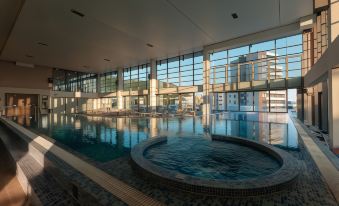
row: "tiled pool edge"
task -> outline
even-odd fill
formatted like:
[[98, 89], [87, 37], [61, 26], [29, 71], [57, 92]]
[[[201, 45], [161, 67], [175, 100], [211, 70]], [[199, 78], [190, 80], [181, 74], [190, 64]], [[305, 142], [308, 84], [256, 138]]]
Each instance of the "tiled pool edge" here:
[[[129, 205], [163, 205], [162, 203], [146, 195], [130, 186], [115, 178], [101, 170], [96, 168], [88, 163], [82, 160], [74, 155], [55, 145], [51, 142], [27, 129], [5, 118], [1, 117], [0, 116], [0, 120], [15, 133], [20, 134], [31, 140], [31, 144], [28, 146], [33, 147], [32, 145], [36, 145], [42, 148], [55, 156], [79, 172], [84, 175], [114, 196], [118, 198]], [[35, 152], [40, 151], [35, 148]], [[40, 162], [43, 160], [39, 160]]]
[[293, 118], [292, 119], [298, 132], [300, 137], [309, 153], [312, 158], [320, 171], [326, 182], [332, 194], [335, 198], [338, 204], [339, 204], [339, 172], [336, 168], [323, 152], [321, 150], [311, 137], [306, 132], [301, 125], [302, 124], [299, 119]]
[[132, 164], [135, 170], [141, 173], [146, 178], [154, 181], [154, 180], [167, 186], [189, 192], [207, 195], [218, 196], [240, 196], [238, 197], [247, 196], [264, 195], [280, 191], [292, 185], [299, 175], [299, 163], [289, 154], [277, 148], [264, 144], [259, 143], [249, 140], [245, 140], [241, 138], [228, 137], [220, 135], [215, 135], [213, 140], [220, 141], [232, 141], [249, 146], [250, 145], [259, 150], [270, 153], [272, 155], [282, 163], [282, 167], [277, 171], [262, 178], [250, 179], [242, 181], [241, 180], [231, 181], [225, 181], [201, 180], [195, 177], [187, 175], [176, 173], [170, 170], [165, 169], [155, 165], [143, 157], [144, 151], [151, 146], [167, 141], [167, 137], [160, 137], [143, 142], [134, 147], [131, 152]]

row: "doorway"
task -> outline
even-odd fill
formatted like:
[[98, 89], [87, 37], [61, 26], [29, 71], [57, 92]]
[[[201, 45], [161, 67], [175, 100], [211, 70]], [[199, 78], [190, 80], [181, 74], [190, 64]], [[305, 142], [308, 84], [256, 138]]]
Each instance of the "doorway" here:
[[6, 105], [6, 116], [33, 116], [37, 114], [38, 110], [38, 95], [32, 94], [20, 94], [6, 93], [5, 95], [6, 101], [5, 99]]

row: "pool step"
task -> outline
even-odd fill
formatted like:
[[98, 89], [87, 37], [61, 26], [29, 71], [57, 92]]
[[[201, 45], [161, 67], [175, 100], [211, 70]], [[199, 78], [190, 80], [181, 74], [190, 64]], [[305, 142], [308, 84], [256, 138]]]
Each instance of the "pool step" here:
[[15, 133], [22, 138], [26, 139], [29, 143], [30, 150], [38, 150], [41, 157], [37, 158], [39, 162], [43, 162], [43, 159], [45, 159], [46, 154], [50, 154], [61, 160], [86, 177], [98, 185], [113, 196], [121, 200], [126, 204], [131, 205], [143, 205], [147, 206], [164, 205], [164, 204], [148, 196], [136, 189], [130, 186], [118, 179], [97, 168], [62, 148], [56, 145], [52, 142], [42, 137], [19, 125], [7, 119], [0, 117], [0, 121], [2, 122]]
[[0, 125], [0, 137], [6, 147], [16, 164], [16, 171], [18, 179], [22, 187], [30, 199], [31, 205], [78, 205], [75, 199], [65, 192], [55, 181], [32, 156], [28, 153], [23, 141], [11, 133], [5, 128]]

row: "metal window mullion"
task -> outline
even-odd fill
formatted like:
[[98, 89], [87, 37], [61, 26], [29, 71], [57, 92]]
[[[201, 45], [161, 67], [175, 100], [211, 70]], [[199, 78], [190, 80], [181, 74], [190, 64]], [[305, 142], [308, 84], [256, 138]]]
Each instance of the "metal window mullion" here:
[[181, 60], [180, 62], [181, 59], [179, 55], [179, 66], [178, 70], [179, 74], [179, 86], [181, 86]]
[[[195, 60], [194, 62], [195, 56], [195, 54], [194, 51], [192, 57], [193, 55], [193, 68], [192, 66], [193, 72], [193, 83], [192, 81], [194, 87], [195, 85], [195, 77], [194, 79], [195, 71]], [[194, 98], [195, 100], [195, 97]], [[195, 108], [195, 105], [194, 106]]]

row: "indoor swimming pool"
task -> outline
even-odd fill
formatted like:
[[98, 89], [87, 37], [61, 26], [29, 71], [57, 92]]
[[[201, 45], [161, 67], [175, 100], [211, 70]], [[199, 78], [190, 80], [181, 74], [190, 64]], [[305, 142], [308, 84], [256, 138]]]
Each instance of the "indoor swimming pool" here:
[[216, 134], [240, 137], [259, 142], [265, 142], [283, 149], [298, 149], [298, 134], [288, 113], [274, 113], [236, 112], [233, 113], [227, 112], [208, 116], [161, 118], [142, 117], [144, 118], [112, 117], [101, 117], [78, 115], [53, 114], [27, 118], [23, 116], [13, 118], [14, 121], [34, 131], [35, 133], [55, 139], [59, 144], [63, 145], [88, 158], [100, 162], [106, 162], [124, 156], [129, 155], [131, 148], [146, 139], [159, 136], [175, 137], [180, 136], [184, 137], [199, 136], [201, 138], [210, 139], [210, 136]]

